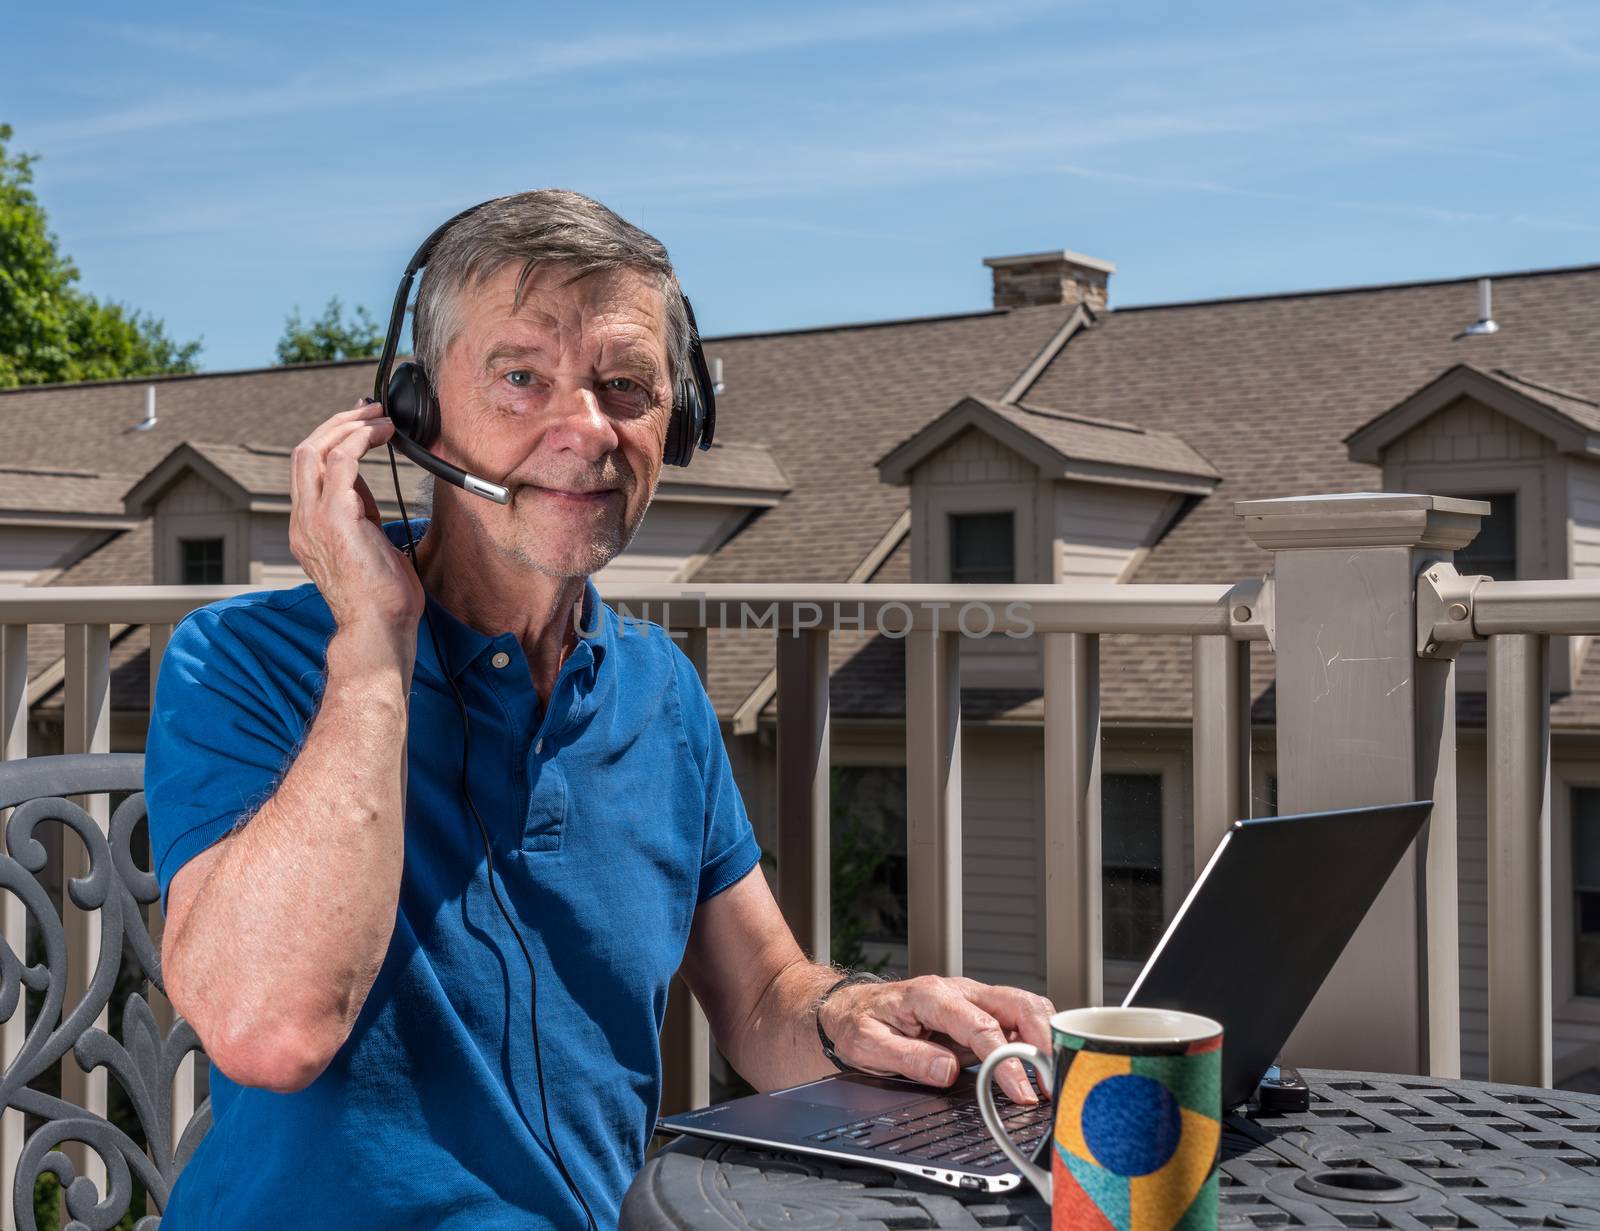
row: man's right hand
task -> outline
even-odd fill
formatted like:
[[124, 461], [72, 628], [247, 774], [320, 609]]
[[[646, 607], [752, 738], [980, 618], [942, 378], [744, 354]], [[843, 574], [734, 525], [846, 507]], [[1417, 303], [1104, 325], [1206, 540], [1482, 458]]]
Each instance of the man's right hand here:
[[383, 532], [377, 503], [357, 467], [362, 456], [390, 439], [395, 429], [380, 403], [364, 402], [325, 421], [295, 448], [292, 456], [289, 543], [292, 554], [323, 595], [340, 630], [367, 624], [412, 640], [424, 607], [424, 590], [407, 556], [393, 546]]

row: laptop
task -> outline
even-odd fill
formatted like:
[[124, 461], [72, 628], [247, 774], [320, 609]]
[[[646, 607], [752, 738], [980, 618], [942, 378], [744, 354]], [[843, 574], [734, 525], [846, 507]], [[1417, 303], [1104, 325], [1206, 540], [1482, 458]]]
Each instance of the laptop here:
[[[1431, 811], [1431, 800], [1412, 803], [1237, 821], [1216, 848], [1124, 1000], [1124, 1006], [1175, 1008], [1212, 1017], [1224, 1025], [1222, 1097], [1225, 1110], [1247, 1102]], [[1020, 1185], [1021, 1177], [998, 1150], [978, 1114], [974, 1065], [945, 1088], [866, 1074], [838, 1074], [780, 1091], [758, 1094], [659, 1119], [658, 1130], [875, 1165], [963, 1189], [1003, 1193]], [[1019, 1147], [1047, 1167], [1054, 1101], [1016, 1105], [996, 1089], [996, 1107]]]

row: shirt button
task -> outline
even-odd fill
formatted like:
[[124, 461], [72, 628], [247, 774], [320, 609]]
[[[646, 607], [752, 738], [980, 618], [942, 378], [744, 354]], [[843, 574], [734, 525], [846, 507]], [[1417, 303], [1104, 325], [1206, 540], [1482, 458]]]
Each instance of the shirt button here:
[[502, 651], [494, 654], [491, 659], [492, 665], [498, 669], [506, 667], [510, 662], [510, 655]]

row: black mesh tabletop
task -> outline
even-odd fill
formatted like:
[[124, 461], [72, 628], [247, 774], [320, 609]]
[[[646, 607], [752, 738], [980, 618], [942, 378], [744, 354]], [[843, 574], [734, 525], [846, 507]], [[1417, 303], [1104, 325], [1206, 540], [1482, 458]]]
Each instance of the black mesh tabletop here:
[[[1220, 1226], [1226, 1228], [1394, 1228], [1417, 1231], [1457, 1228], [1600, 1228], [1600, 1096], [1467, 1081], [1303, 1069], [1313, 1093], [1310, 1110], [1302, 1114], [1227, 1118], [1223, 1139]], [[658, 1152], [637, 1175], [622, 1206], [623, 1231], [666, 1231], [681, 1228], [823, 1231], [834, 1228], [910, 1231], [927, 1228], [1007, 1228], [1048, 1231], [1049, 1209], [1027, 1184], [1012, 1194], [969, 1193], [875, 1168], [683, 1137]]]

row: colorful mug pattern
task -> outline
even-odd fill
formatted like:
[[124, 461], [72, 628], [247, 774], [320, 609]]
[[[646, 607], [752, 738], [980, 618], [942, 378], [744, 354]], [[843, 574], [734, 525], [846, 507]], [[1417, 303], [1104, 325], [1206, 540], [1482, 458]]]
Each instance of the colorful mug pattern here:
[[[1053, 1058], [1021, 1042], [1004, 1045], [987, 1058], [979, 1076], [979, 1102], [991, 1131], [1011, 1159], [1052, 1205], [1052, 1231], [1194, 1231], [1217, 1226], [1217, 1172], [1220, 1142], [1221, 1025], [1210, 1019], [1166, 1010], [1100, 1009], [1067, 1011], [1052, 1018]], [[994, 1115], [991, 1077], [994, 1066], [1013, 1055], [1034, 1063], [1054, 1092], [1056, 1107], [1049, 1174], [1020, 1155]]]

